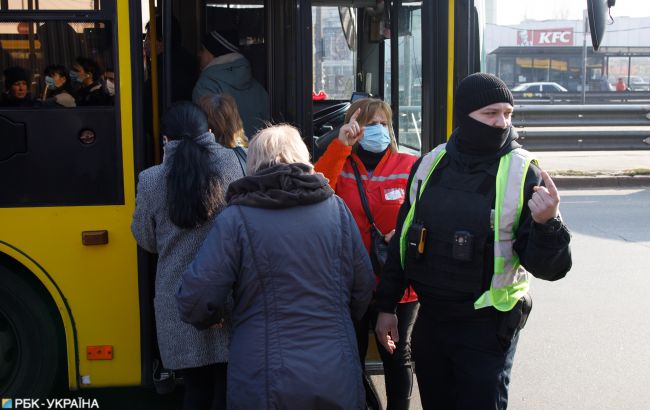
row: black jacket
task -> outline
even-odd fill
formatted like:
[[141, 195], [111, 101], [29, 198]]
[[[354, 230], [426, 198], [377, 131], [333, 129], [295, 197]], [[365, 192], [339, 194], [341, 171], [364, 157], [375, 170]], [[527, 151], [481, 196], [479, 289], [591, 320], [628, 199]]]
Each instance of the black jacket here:
[[[482, 285], [478, 292], [456, 291], [426, 279], [431, 277], [426, 270], [426, 264], [408, 263], [404, 271], [400, 262], [399, 240], [403, 224], [411, 205], [408, 195], [399, 212], [395, 235], [390, 243], [388, 259], [377, 290], [377, 302], [379, 311], [394, 312], [400, 298], [409, 281], [419, 296], [422, 313], [438, 320], [479, 318], [494, 313], [494, 308], [474, 310], [473, 303], [483, 292], [489, 288], [494, 266], [493, 235], [485, 244], [483, 255], [481, 279]], [[569, 246], [570, 236], [566, 226], [555, 232], [545, 233], [541, 226], [533, 221], [527, 202], [532, 197], [534, 185], [543, 185], [539, 168], [532, 163], [526, 175], [524, 193], [525, 200], [516, 237], [514, 249], [520, 260], [523, 267], [535, 277], [546, 280], [558, 280], [565, 276], [572, 264]], [[436, 168], [423, 192], [422, 201], [418, 210], [425, 218], [431, 207], [427, 207], [427, 201], [438, 201], [442, 198], [427, 196], [427, 192], [444, 178], [444, 172], [454, 172], [467, 177], [470, 182], [474, 176], [487, 175], [490, 187], [493, 194], [500, 157], [521, 146], [513, 140], [518, 137], [513, 129], [509, 142], [495, 155], [483, 157], [474, 157], [463, 154], [458, 151], [454, 134], [447, 145], [447, 152]], [[421, 159], [413, 166], [409, 179], [409, 186], [418, 167]], [[464, 215], [457, 214], [453, 216], [462, 219]]]

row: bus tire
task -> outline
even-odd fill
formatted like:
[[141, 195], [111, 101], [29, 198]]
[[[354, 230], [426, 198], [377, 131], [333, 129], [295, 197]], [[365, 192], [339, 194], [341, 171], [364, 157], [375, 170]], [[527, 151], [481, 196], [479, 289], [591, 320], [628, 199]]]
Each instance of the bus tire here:
[[42, 398], [48, 396], [64, 374], [64, 344], [60, 318], [54, 308], [50, 295], [35, 281], [30, 280], [0, 264], [0, 392], [5, 396]]

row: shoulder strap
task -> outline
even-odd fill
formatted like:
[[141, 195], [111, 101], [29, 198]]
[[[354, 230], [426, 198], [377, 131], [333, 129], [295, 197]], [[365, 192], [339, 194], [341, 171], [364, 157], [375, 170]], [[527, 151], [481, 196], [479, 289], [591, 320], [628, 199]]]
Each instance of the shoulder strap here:
[[422, 191], [419, 189], [420, 183], [417, 181], [422, 181], [422, 186], [426, 186], [429, 178], [432, 172], [446, 151], [446, 142], [437, 146], [430, 152], [423, 156], [418, 167], [415, 172], [409, 188], [409, 199], [411, 204], [415, 203]]
[[246, 166], [247, 155], [243, 148], [239, 146], [237, 146], [233, 148], [233, 149], [237, 157], [241, 167], [243, 175], [246, 176]]
[[363, 208], [369, 221], [372, 228], [377, 230], [379, 234], [381, 233], [375, 224], [374, 219], [371, 213], [365, 190], [362, 183], [362, 179], [357, 165], [354, 159], [350, 155], [348, 158], [350, 162], [354, 172], [357, 185]]

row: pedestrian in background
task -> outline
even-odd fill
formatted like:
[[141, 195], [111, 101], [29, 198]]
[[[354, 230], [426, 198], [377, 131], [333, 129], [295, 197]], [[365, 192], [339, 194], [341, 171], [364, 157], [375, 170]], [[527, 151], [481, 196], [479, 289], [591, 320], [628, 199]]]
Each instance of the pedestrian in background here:
[[512, 126], [513, 96], [504, 82], [490, 74], [476, 73], [462, 80], [456, 92], [454, 109], [458, 125], [446, 144], [442, 144], [417, 161], [409, 177], [408, 196], [399, 213], [395, 238], [390, 245], [388, 258], [377, 291], [378, 320], [376, 332], [385, 348], [391, 352], [401, 336], [395, 311], [408, 282], [418, 293], [421, 306], [413, 334], [413, 352], [422, 404], [425, 409], [506, 409], [508, 388], [517, 341], [532, 306], [529, 294], [529, 273], [543, 280], [558, 280], [565, 276], [572, 264], [569, 246], [570, 235], [559, 215], [560, 198], [552, 179], [536, 165], [532, 155], [515, 142], [517, 135]]
[[229, 184], [243, 175], [235, 153], [218, 144], [209, 129], [207, 118], [198, 106], [190, 102], [178, 102], [162, 118], [161, 132], [165, 143], [163, 163], [141, 171], [138, 181], [136, 203], [131, 229], [139, 245], [147, 251], [158, 254], [155, 285], [154, 308], [158, 341], [163, 365], [166, 369], [181, 370], [185, 384], [184, 409], [225, 409], [226, 377], [230, 331], [229, 315], [224, 315], [224, 321], [199, 330], [181, 321], [174, 295], [180, 284], [182, 273], [193, 259], [210, 229], [213, 220], [225, 206], [225, 193]]
[[[416, 157], [412, 155], [398, 152], [392, 124], [392, 110], [388, 104], [378, 99], [367, 98], [355, 101], [347, 111], [344, 125], [340, 129], [338, 138], [331, 143], [324, 154], [315, 165], [315, 170], [324, 174], [337, 195], [341, 197], [349, 208], [361, 233], [366, 252], [372, 254], [372, 231], [382, 236], [387, 244], [393, 235], [398, 212], [405, 198], [407, 178]], [[392, 355], [378, 343], [378, 348], [383, 363], [388, 410], [408, 409], [413, 385], [413, 371], [411, 361], [410, 337], [419, 306], [415, 292], [409, 286], [396, 308], [402, 337]], [[361, 364], [365, 366], [369, 330], [376, 322], [377, 312], [372, 305], [362, 319], [355, 324], [356, 328]], [[377, 260], [374, 265], [377, 281], [380, 274], [381, 264]], [[373, 392], [366, 379], [367, 401]], [[363, 202], [367, 203], [374, 225], [370, 221]]]
[[374, 283], [370, 262], [355, 223], [343, 201], [335, 195], [322, 175], [313, 172], [308, 150], [296, 129], [286, 124], [264, 129], [251, 140], [247, 165], [248, 176], [232, 184], [227, 193], [228, 207], [220, 214], [197, 256], [184, 275], [177, 297], [182, 319], [203, 328], [220, 322], [227, 296], [232, 291], [234, 298], [232, 337], [228, 371], [228, 404], [233, 409], [361, 409], [364, 405], [364, 392], [352, 319], [363, 315], [370, 300]]
[[32, 76], [30, 71], [18, 66], [14, 66], [3, 70], [5, 86], [5, 92], [0, 97], [0, 106], [13, 107], [29, 107], [33, 106], [34, 102], [31, 96], [30, 89]]

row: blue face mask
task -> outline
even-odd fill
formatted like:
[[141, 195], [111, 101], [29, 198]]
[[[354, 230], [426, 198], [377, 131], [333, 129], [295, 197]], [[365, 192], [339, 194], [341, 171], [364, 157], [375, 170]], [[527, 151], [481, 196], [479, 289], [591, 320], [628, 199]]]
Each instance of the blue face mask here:
[[72, 82], [82, 82], [82, 80], [78, 72], [73, 70], [72, 70], [69, 72], [69, 76]]
[[56, 90], [57, 87], [56, 86], [54, 79], [50, 76], [45, 76], [45, 78], [44, 80], [46, 85], [49, 90]]
[[390, 143], [390, 136], [387, 128], [380, 124], [375, 124], [377, 125], [366, 126], [364, 130], [364, 136], [359, 142], [363, 149], [370, 152], [377, 153], [384, 152]]

